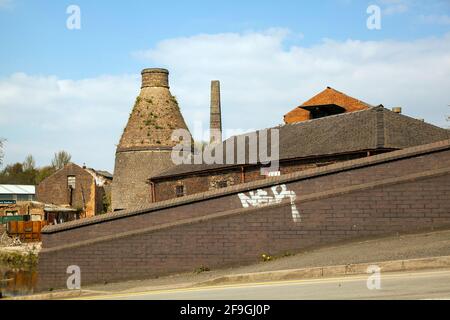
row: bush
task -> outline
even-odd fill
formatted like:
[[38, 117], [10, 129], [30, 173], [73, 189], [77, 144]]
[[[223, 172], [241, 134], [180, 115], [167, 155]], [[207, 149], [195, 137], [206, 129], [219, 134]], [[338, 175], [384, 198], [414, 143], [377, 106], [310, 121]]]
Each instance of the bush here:
[[27, 270], [25, 271], [33, 270], [36, 268], [38, 260], [38, 255], [31, 250], [25, 253], [15, 252], [0, 252], [0, 265], [6, 267], [10, 269], [19, 270]]

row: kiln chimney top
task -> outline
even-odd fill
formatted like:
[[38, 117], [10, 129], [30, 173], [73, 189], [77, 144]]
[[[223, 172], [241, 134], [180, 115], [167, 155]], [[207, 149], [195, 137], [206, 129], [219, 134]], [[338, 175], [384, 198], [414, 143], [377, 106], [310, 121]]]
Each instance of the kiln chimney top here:
[[169, 72], [167, 69], [157, 68], [146, 68], [148, 69], [143, 69], [141, 73], [142, 77], [142, 83], [141, 88], [152, 87], [158, 87], [169, 88], [169, 82], [168, 78]]

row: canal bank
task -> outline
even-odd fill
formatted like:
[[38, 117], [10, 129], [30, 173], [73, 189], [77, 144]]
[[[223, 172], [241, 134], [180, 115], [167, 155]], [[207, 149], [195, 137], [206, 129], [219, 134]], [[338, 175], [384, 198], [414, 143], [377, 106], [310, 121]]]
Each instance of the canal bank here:
[[38, 253], [40, 249], [40, 244], [28, 244], [15, 247], [0, 247], [0, 298], [21, 296], [33, 294], [37, 281], [37, 275], [36, 268], [38, 260]]

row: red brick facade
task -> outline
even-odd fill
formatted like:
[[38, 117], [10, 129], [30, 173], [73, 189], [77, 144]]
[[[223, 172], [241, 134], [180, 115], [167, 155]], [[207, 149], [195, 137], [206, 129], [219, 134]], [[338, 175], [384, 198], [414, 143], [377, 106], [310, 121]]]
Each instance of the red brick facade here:
[[[70, 163], [40, 183], [36, 190], [36, 196], [37, 200], [44, 203], [60, 205], [66, 205], [78, 209], [83, 213], [85, 217], [91, 217], [103, 212], [103, 203], [105, 192], [105, 185], [97, 185], [94, 173], [73, 163]], [[68, 184], [69, 177], [74, 177], [75, 187], [71, 191]]]
[[[450, 226], [450, 140], [433, 144], [345, 162], [218, 190], [157, 203], [141, 209], [110, 214], [45, 228], [43, 232], [43, 249], [40, 254], [39, 265], [39, 287], [43, 290], [65, 286], [67, 277], [66, 270], [69, 265], [78, 265], [81, 269], [82, 284], [157, 276], [174, 272], [191, 271], [203, 265], [212, 268], [256, 262], [262, 253], [277, 255], [287, 251], [295, 252], [309, 247], [351, 239], [445, 227]], [[276, 204], [259, 207], [243, 208], [241, 196], [251, 197], [250, 191], [263, 190], [271, 197], [275, 185], [279, 191], [282, 187], [296, 195], [294, 203], [301, 219], [295, 220], [292, 200], [286, 199]]]
[[[218, 182], [225, 182], [227, 187], [254, 181], [265, 180], [268, 176], [261, 174], [261, 166], [236, 166], [226, 169], [212, 171], [210, 170], [203, 173], [196, 173], [194, 172], [189, 174], [165, 178], [151, 179], [152, 183], [149, 188], [149, 192], [153, 193], [153, 202], [162, 201], [177, 198], [176, 187], [183, 186], [184, 191], [184, 195], [191, 195], [197, 193], [220, 189], [223, 187]], [[372, 153], [364, 152], [360, 152], [331, 156], [326, 156], [303, 159], [296, 159], [280, 162], [280, 174], [287, 174], [306, 170], [316, 168], [335, 163], [366, 157], [370, 154], [382, 153], [382, 151], [373, 151]]]

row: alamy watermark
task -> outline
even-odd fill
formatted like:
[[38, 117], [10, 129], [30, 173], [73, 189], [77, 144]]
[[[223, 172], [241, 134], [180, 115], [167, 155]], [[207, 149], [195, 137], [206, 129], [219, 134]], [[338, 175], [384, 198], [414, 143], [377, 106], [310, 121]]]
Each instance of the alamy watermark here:
[[369, 30], [381, 30], [381, 9], [379, 6], [375, 5], [370, 5], [367, 9], [366, 11], [369, 16], [366, 21], [366, 25]]
[[368, 289], [371, 290], [380, 290], [381, 288], [381, 268], [376, 265], [372, 265], [368, 267], [366, 273], [371, 274], [368, 278], [366, 284]]
[[71, 290], [80, 290], [81, 288], [81, 270], [79, 266], [76, 265], [72, 265], [67, 267], [66, 273], [71, 275], [67, 278], [66, 284], [68, 289]]
[[81, 28], [81, 10], [79, 6], [77, 5], [69, 5], [66, 10], [66, 13], [69, 15], [66, 21], [66, 25], [67, 29], [72, 30], [80, 30]]
[[[268, 175], [279, 170], [279, 129], [273, 128], [243, 134], [229, 138], [223, 143], [209, 144], [200, 148], [192, 146], [192, 137], [189, 131], [185, 129], [178, 129], [173, 131], [171, 139], [177, 143], [173, 149], [171, 155], [171, 159], [175, 165], [186, 164], [205, 164], [209, 165], [218, 164], [241, 165], [248, 164], [258, 164], [262, 165], [261, 174]], [[210, 135], [220, 137], [220, 131], [211, 130]]]

